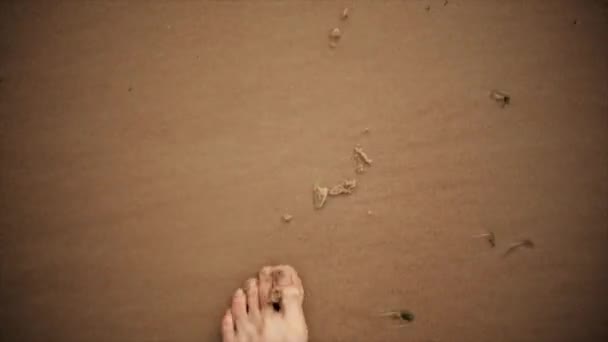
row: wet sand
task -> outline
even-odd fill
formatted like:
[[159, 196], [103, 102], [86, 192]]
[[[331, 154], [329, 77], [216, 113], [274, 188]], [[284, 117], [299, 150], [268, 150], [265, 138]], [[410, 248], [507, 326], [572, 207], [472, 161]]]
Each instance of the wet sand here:
[[[103, 2], [1, 2], [0, 7], [0, 134], [1, 189], [0, 340], [12, 341], [218, 341], [220, 319], [234, 290], [265, 264], [288, 263], [296, 267], [304, 281], [311, 341], [600, 341], [608, 338], [608, 260], [606, 246], [608, 239], [608, 3], [602, 1], [486, 1], [442, 1], [313, 2]], [[332, 184], [356, 176], [359, 185], [353, 195], [330, 199], [322, 210], [312, 209], [312, 184]], [[373, 316], [374, 311], [401, 307], [415, 312], [417, 320], [401, 329]], [[365, 174], [355, 175], [351, 150], [359, 143], [375, 162]], [[501, 257], [512, 241], [531, 238], [537, 246]], [[513, 101], [503, 109], [488, 97], [490, 89], [505, 90]], [[335, 50], [328, 46], [328, 32], [339, 25], [343, 34]], [[486, 231], [496, 233], [496, 248], [470, 236]], [[345, 5], [352, 7], [350, 19], [342, 23], [338, 17]], [[294, 216], [289, 224], [280, 219], [285, 212]]]

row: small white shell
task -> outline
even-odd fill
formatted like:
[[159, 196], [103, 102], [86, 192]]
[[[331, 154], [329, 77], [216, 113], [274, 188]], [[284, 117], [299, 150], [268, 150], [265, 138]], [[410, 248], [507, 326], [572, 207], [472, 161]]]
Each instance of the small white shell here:
[[330, 31], [329, 37], [332, 39], [336, 40], [340, 38], [342, 34], [340, 29], [336, 27]]
[[341, 15], [341, 19], [344, 20], [348, 19], [350, 13], [349, 12], [349, 8], [344, 8]]

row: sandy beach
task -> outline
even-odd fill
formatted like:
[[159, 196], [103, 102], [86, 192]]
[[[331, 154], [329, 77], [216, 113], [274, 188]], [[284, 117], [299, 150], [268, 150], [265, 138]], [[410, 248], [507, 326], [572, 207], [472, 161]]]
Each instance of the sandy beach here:
[[[219, 342], [220, 320], [235, 289], [264, 265], [282, 263], [296, 267], [307, 289], [304, 305], [312, 342], [405, 341], [428, 342], [607, 341], [608, 329], [608, 1], [473, 0], [401, 1], [135, 1], [2, 1], [0, 11], [0, 341], [152, 341]], [[321, 210], [312, 206], [313, 185], [330, 186], [353, 177], [358, 183], [352, 194], [329, 198]], [[400, 328], [374, 314], [387, 309], [408, 309], [416, 320]], [[356, 173], [352, 150], [358, 144], [374, 162], [362, 173]], [[491, 90], [502, 90], [511, 100], [503, 106], [490, 97]], [[535, 244], [504, 256], [510, 245], [527, 239]], [[494, 233], [495, 247], [475, 234]], [[340, 38], [330, 47], [333, 28], [340, 28]], [[348, 6], [349, 19], [339, 17]]]

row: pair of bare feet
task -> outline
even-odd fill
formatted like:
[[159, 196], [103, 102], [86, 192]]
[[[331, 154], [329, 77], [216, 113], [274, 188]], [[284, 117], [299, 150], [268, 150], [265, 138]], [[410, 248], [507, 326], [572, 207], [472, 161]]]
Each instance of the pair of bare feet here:
[[243, 289], [238, 289], [233, 296], [231, 307], [227, 311], [222, 320], [222, 342], [307, 342], [308, 334], [302, 307], [304, 292], [301, 281], [296, 272], [291, 266], [282, 265], [264, 267], [259, 273], [257, 278], [252, 278], [247, 280]]

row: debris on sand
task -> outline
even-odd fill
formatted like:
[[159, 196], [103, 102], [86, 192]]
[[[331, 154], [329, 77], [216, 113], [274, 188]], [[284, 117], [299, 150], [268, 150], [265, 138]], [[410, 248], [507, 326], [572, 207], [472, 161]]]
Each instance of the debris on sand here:
[[518, 241], [511, 244], [504, 254], [505, 257], [509, 255], [515, 251], [521, 248], [529, 248], [531, 249], [535, 247], [535, 245], [533, 241], [529, 239], [523, 239], [525, 240]]
[[354, 149], [355, 154], [357, 159], [361, 160], [361, 161], [367, 165], [371, 166], [372, 162], [372, 161], [363, 150], [360, 146], [356, 146]]
[[336, 40], [340, 39], [342, 34], [340, 29], [336, 27], [330, 31], [330, 36], [329, 34], [330, 39], [334, 39]]
[[344, 8], [341, 14], [341, 19], [344, 20], [348, 19], [350, 14], [349, 8]]
[[348, 195], [352, 193], [356, 187], [357, 183], [356, 179], [344, 179], [341, 183], [329, 188], [316, 185], [313, 188], [313, 204], [316, 209], [319, 209], [323, 207], [326, 201], [328, 196]]
[[387, 317], [395, 321], [396, 321], [400, 322], [399, 326], [402, 326], [406, 324], [414, 321], [415, 317], [414, 313], [408, 310], [388, 310], [390, 311], [385, 311], [380, 313], [380, 316], [385, 317]]
[[293, 219], [293, 216], [287, 213], [281, 216], [281, 218], [283, 222], [288, 223]]
[[329, 34], [329, 45], [332, 49], [333, 48], [337, 47], [337, 45], [342, 35], [342, 33], [340, 29], [336, 27], [337, 28], [332, 29]]
[[363, 129], [362, 133], [364, 134], [368, 134], [370, 133], [370, 129], [371, 128], [367, 127]]
[[336, 196], [344, 194], [351, 194], [356, 186], [357, 184], [356, 179], [346, 179], [340, 184], [333, 186], [329, 191], [329, 195], [332, 196]]
[[317, 185], [314, 185], [313, 190], [313, 206], [317, 209], [321, 209], [324, 205], [326, 201], [329, 191], [330, 190], [326, 187], [321, 187]]
[[367, 213], [368, 217], [369, 216], [375, 215], [374, 214], [372, 210], [368, 210]]
[[508, 105], [510, 104], [510, 102], [511, 96], [506, 93], [502, 91], [496, 90], [492, 90], [490, 93], [490, 98], [499, 104], [501, 108], [503, 108]]
[[362, 173], [365, 171], [365, 167], [367, 166], [371, 166], [372, 165], [372, 161], [363, 150], [360, 146], [356, 146], [354, 149], [353, 156], [354, 159], [356, 164], [356, 168], [355, 169], [356, 173]]
[[496, 246], [496, 242], [495, 235], [493, 232], [487, 232], [489, 233], [477, 234], [479, 235], [474, 235], [473, 238], [482, 238], [486, 239], [492, 248]]

